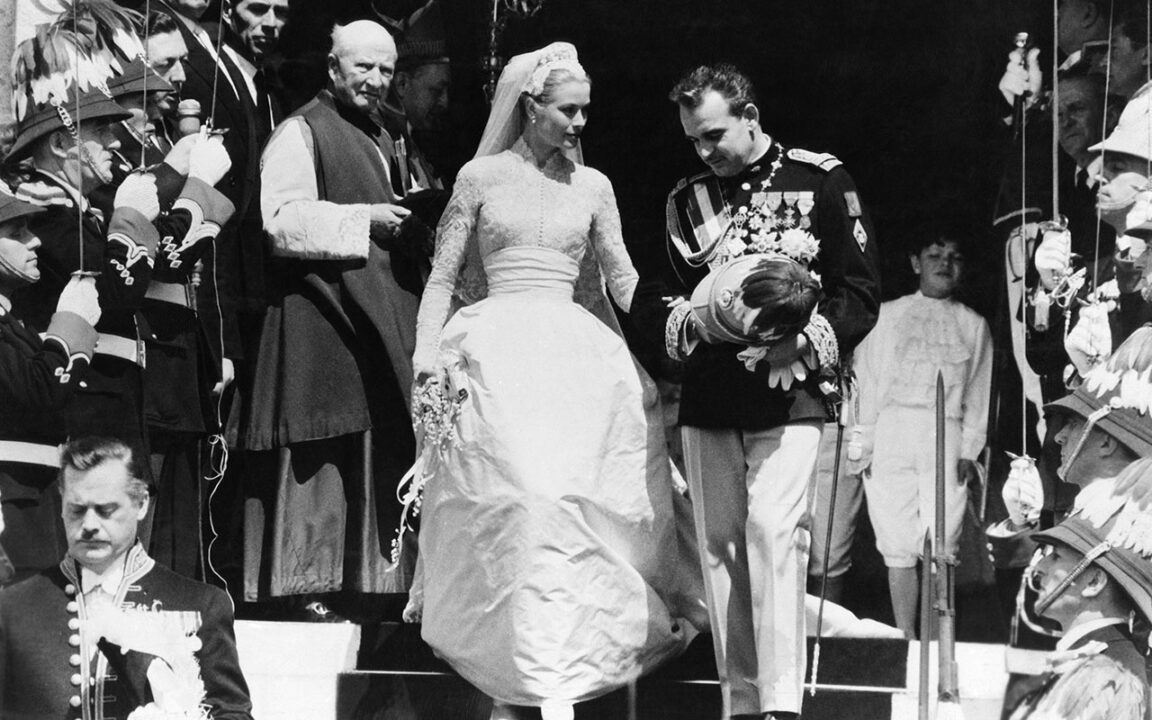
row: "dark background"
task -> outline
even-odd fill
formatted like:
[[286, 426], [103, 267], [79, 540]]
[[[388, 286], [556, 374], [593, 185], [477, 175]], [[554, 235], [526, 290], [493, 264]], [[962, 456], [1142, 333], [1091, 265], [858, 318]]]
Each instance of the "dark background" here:
[[[541, 10], [531, 18], [509, 18], [498, 48], [504, 58], [560, 39], [574, 42], [593, 81], [593, 106], [583, 145], [587, 163], [605, 172], [615, 186], [629, 249], [640, 268], [663, 254], [663, 204], [676, 179], [704, 168], [682, 136], [675, 107], [666, 93], [684, 71], [701, 62], [727, 60], [749, 72], [758, 88], [764, 128], [787, 146], [832, 153], [842, 159], [859, 186], [861, 198], [874, 216], [883, 258], [885, 300], [916, 289], [904, 252], [912, 232], [923, 220], [943, 219], [968, 226], [975, 242], [966, 299], [985, 315], [992, 310], [1000, 245], [987, 234], [1002, 168], [1012, 155], [1010, 135], [1001, 118], [1009, 112], [996, 87], [1017, 30], [1029, 30], [1040, 47], [1051, 47], [1051, 5], [1037, 0], [988, 0], [911, 2], [907, 0], [812, 0], [805, 2], [761, 0], [544, 0]], [[488, 111], [482, 89], [492, 7], [489, 0], [442, 0], [453, 69], [453, 135], [436, 154], [450, 174], [472, 155]], [[295, 0], [282, 40], [281, 79], [291, 106], [303, 103], [325, 80], [323, 64], [331, 24], [374, 15], [373, 4], [365, 0]], [[375, 0], [375, 7], [395, 18], [421, 5], [421, 0]]]

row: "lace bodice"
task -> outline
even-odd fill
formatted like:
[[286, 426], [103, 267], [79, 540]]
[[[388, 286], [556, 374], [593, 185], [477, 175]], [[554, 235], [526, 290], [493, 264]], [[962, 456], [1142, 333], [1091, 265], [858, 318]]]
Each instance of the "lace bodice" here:
[[417, 341], [414, 365], [416, 373], [433, 370], [440, 333], [453, 309], [483, 299], [488, 293], [482, 259], [495, 251], [517, 246], [544, 247], [560, 251], [581, 264], [573, 298], [611, 325], [611, 312], [602, 289], [601, 271], [616, 302], [628, 311], [638, 277], [624, 246], [619, 216], [611, 184], [601, 172], [574, 163], [557, 152], [541, 168], [522, 138], [509, 151], [472, 160], [461, 169], [450, 201], [439, 224], [433, 268], [422, 298], [417, 325]]

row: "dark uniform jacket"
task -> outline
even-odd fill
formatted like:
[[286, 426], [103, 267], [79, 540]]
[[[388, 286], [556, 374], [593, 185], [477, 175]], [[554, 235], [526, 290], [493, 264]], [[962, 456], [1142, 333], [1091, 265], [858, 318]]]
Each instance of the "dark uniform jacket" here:
[[[0, 716], [8, 720], [123, 720], [136, 708], [153, 700], [143, 673], [149, 664], [132, 655], [118, 657], [120, 649], [103, 642], [97, 650], [77, 630], [90, 613], [81, 587], [80, 568], [68, 557], [60, 565], [0, 591]], [[141, 613], [141, 622], [159, 622], [165, 630], [188, 635], [195, 633], [203, 645], [196, 655], [205, 689], [205, 701], [214, 720], [250, 720], [251, 704], [236, 649], [231, 601], [222, 590], [180, 576], [155, 563], [138, 543], [128, 554], [125, 576], [113, 601], [126, 613]], [[119, 670], [110, 668], [109, 655], [113, 657]]]
[[[52, 459], [54, 448], [65, 440], [64, 409], [85, 376], [96, 344], [97, 333], [85, 320], [70, 312], [55, 312], [43, 340], [0, 307], [0, 502], [3, 508], [5, 528], [0, 540], [17, 577], [29, 571], [51, 567], [64, 551], [55, 486], [56, 469], [46, 462], [35, 462], [37, 457]], [[10, 442], [25, 443], [39, 448], [24, 446], [5, 446]]]
[[[631, 312], [638, 326], [661, 336], [654, 341], [663, 343], [669, 311], [665, 297], [689, 295], [710, 270], [706, 260], [691, 258], [707, 248], [741, 207], [772, 207], [782, 227], [806, 228], [819, 242], [819, 253], [809, 266], [821, 276], [824, 294], [817, 310], [829, 321], [838, 342], [840, 358], [845, 358], [875, 324], [880, 304], [875, 234], [868, 214], [864, 211], [852, 179], [834, 156], [795, 149], [787, 150], [774, 142], [765, 155], [734, 177], [721, 179], [709, 171], [680, 182], [668, 198], [668, 260], [665, 277], [643, 277], [637, 289]], [[743, 346], [725, 343], [713, 345], [700, 342], [687, 358], [682, 388], [680, 422], [685, 425], [712, 428], [769, 429], [789, 422], [824, 419], [824, 406], [813, 375], [798, 389], [787, 391], [769, 387], [767, 363], [760, 363], [751, 373], [737, 357]], [[729, 242], [740, 234], [732, 231], [721, 242]], [[758, 248], [747, 247], [744, 254], [756, 253]]]
[[[29, 219], [29, 229], [43, 241], [38, 253], [41, 280], [13, 294], [13, 313], [35, 332], [46, 331], [60, 294], [75, 270], [98, 271], [96, 282], [102, 314], [96, 328], [101, 335], [88, 377], [83, 380], [66, 412], [68, 436], [100, 434], [118, 438], [137, 448], [144, 448], [141, 368], [146, 360], [138, 330], [138, 314], [150, 281], [158, 239], [156, 228], [135, 209], [122, 208], [105, 217], [55, 176], [39, 173], [17, 187], [17, 198], [45, 207], [46, 211]], [[77, 202], [84, 208], [78, 227]]]

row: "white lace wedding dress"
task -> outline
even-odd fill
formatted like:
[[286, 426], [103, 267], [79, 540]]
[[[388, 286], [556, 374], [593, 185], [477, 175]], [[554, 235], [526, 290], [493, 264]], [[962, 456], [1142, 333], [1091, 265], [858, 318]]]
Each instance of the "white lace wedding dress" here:
[[555, 154], [541, 169], [523, 140], [506, 152], [473, 160], [462, 169], [439, 229], [435, 262], [420, 308], [415, 366], [442, 373], [468, 392], [457, 421], [458, 441], [429, 461], [419, 541], [423, 573], [423, 638], [463, 676], [499, 702], [536, 706], [547, 700], [580, 701], [616, 689], [683, 649], [694, 630], [668, 609], [692, 582], [696, 559], [677, 542], [672, 509], [673, 488], [652, 381], [639, 371], [617, 330], [601, 286], [601, 269], [618, 304], [628, 309], [637, 278], [624, 248], [612, 186], [602, 174]]

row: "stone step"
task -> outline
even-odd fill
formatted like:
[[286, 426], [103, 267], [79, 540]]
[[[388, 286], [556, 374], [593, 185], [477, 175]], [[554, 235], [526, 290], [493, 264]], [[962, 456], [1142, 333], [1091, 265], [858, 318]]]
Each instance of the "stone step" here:
[[[491, 702], [436, 657], [420, 637], [418, 626], [390, 623], [369, 625], [239, 621], [236, 625], [238, 649], [254, 702], [254, 716], [262, 720], [359, 720], [487, 720]], [[822, 640], [820, 674], [815, 696], [804, 696], [804, 720], [843, 718], [914, 720], [917, 716], [917, 668], [919, 644], [896, 640], [828, 638]], [[639, 681], [633, 696], [627, 688], [577, 706], [576, 720], [717, 720], [721, 708], [710, 637], [701, 636], [675, 661]], [[965, 720], [997, 720], [1006, 678], [1003, 668], [1003, 646], [959, 642], [960, 688]], [[936, 694], [934, 647], [929, 688]]]
[[[367, 718], [387, 707], [395, 718], [434, 718], [446, 720], [487, 720], [491, 702], [450, 670], [419, 637], [419, 626], [387, 623], [363, 628], [357, 671], [341, 674], [338, 690], [338, 718]], [[804, 718], [811, 720], [851, 717], [865, 719], [916, 718], [917, 710], [919, 644], [901, 640], [826, 638], [821, 642], [821, 660], [816, 694], [804, 697]], [[576, 719], [707, 720], [720, 716], [720, 696], [710, 636], [698, 636], [682, 656], [638, 682], [634, 697], [625, 689], [577, 706]], [[1003, 646], [960, 642], [956, 651], [961, 663], [961, 693], [966, 720], [998, 718], [1006, 675], [1003, 671]], [[934, 645], [929, 686], [934, 697], [936, 685]], [[813, 639], [809, 638], [809, 662], [813, 655]], [[628, 712], [634, 702], [635, 714]]]

